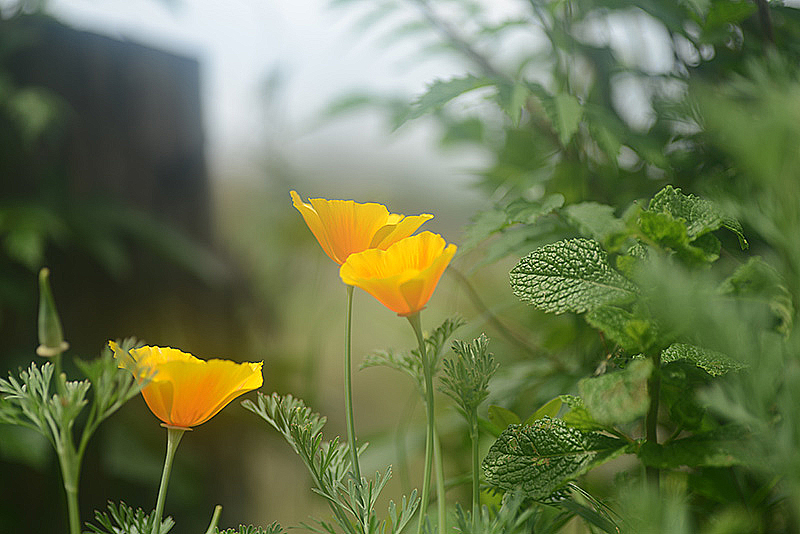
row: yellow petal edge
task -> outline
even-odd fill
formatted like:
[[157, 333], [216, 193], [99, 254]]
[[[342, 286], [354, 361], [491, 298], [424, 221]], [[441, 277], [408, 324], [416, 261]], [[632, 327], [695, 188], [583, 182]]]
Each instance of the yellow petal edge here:
[[325, 253], [334, 261], [340, 265], [344, 263], [350, 254], [361, 252], [371, 248], [386, 249], [396, 242], [411, 235], [425, 222], [433, 218], [432, 214], [424, 214], [407, 217], [401, 214], [391, 214], [384, 205], [376, 203], [358, 203], [352, 200], [330, 200], [319, 198], [309, 199], [308, 203], [304, 202], [294, 189], [290, 194], [294, 206], [300, 213]]
[[238, 396], [261, 387], [263, 383], [262, 368], [263, 362], [253, 362], [237, 363], [230, 360], [217, 359], [203, 360], [174, 348], [166, 347], [147, 346], [125, 351], [113, 341], [108, 341], [119, 367], [129, 369], [139, 380], [150, 379], [142, 391], [143, 398], [150, 409], [161, 421], [168, 425], [187, 428], [199, 425], [207, 421]]

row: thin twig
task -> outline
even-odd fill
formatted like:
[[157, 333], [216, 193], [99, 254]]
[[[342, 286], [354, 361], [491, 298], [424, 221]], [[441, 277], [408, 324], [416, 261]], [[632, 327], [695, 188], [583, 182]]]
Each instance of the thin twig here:
[[775, 45], [773, 29], [769, 7], [767, 0], [756, 0], [756, 4], [758, 8], [758, 13], [760, 25], [766, 39], [770, 44]]
[[466, 276], [459, 270], [450, 265], [447, 272], [455, 276], [467, 291], [468, 296], [475, 307], [486, 317], [486, 321], [492, 326], [504, 337], [527, 353], [545, 357], [556, 367], [560, 370], [565, 370], [562, 361], [555, 356], [530, 343], [526, 339], [509, 328], [493, 313], [483, 301], [480, 296]]
[[414, 0], [414, 4], [418, 7], [421, 13], [431, 26], [439, 32], [454, 48], [474, 62], [485, 74], [493, 78], [507, 80], [509, 77], [504, 74], [491, 63], [489, 59], [475, 49], [472, 44], [459, 34], [460, 33], [446, 21], [441, 18], [435, 13], [426, 0]]

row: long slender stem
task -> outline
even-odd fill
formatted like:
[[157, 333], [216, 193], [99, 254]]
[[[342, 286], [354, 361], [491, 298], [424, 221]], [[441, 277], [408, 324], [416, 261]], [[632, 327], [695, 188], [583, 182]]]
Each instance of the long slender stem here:
[[446, 533], [446, 514], [445, 485], [443, 465], [443, 459], [440, 441], [438, 434], [434, 429], [434, 466], [437, 497], [437, 511], [439, 528], [438, 532], [442, 534]]
[[344, 375], [346, 411], [346, 418], [348, 441], [350, 446], [352, 469], [353, 477], [358, 485], [361, 481], [361, 476], [355, 432], [351, 375], [351, 348], [352, 314], [354, 286], [347, 285], [347, 306], [345, 326], [345, 371]]
[[80, 522], [78, 500], [78, 493], [76, 488], [72, 488], [66, 491], [67, 497], [70, 533], [73, 534], [80, 534]]
[[222, 505], [216, 505], [213, 513], [211, 521], [207, 529], [205, 534], [213, 534], [214, 529], [217, 528], [219, 520], [222, 510]]
[[425, 458], [424, 474], [420, 505], [420, 513], [417, 534], [421, 534], [426, 517], [430, 491], [430, 481], [433, 457], [434, 425], [434, 405], [432, 371], [428, 358], [421, 326], [419, 312], [407, 317], [414, 331], [418, 341], [423, 370], [425, 386], [425, 396], [427, 412], [427, 424]]
[[165, 499], [173, 461], [175, 453], [186, 428], [167, 426], [167, 443], [165, 459], [157, 500], [156, 507], [154, 513], [151, 534], [160, 534], [160, 528], [162, 520]]
[[480, 480], [479, 471], [480, 467], [479, 462], [479, 431], [478, 424], [477, 409], [474, 408], [471, 419], [471, 441], [472, 463], [472, 516], [473, 532], [477, 532], [478, 526], [478, 520], [480, 505]]
[[[646, 417], [645, 426], [645, 438], [646, 442], [654, 445], [658, 444], [657, 429], [661, 378], [660, 371], [660, 353], [657, 352], [650, 357], [653, 363], [652, 374], [648, 382], [648, 390], [650, 398], [650, 406]], [[656, 467], [646, 466], [646, 477], [649, 483], [658, 490], [659, 485], [659, 471]]]
[[80, 465], [79, 459], [77, 458], [69, 436], [70, 440], [63, 440], [61, 449], [59, 452], [59, 460], [61, 464], [62, 472], [62, 477], [66, 495], [68, 512], [70, 534], [80, 534], [80, 520], [78, 494], [79, 473]]
[[81, 457], [75, 450], [71, 428], [60, 428], [52, 419], [48, 418], [51, 426], [52, 436], [52, 441], [55, 446], [61, 469], [64, 488], [66, 494], [70, 534], [80, 534], [80, 521], [78, 491], [80, 473]]

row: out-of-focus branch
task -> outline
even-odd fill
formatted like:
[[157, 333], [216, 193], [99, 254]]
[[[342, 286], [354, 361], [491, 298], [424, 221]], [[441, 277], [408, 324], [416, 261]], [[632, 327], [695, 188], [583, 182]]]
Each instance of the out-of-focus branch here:
[[521, 349], [530, 354], [543, 357], [550, 361], [556, 369], [563, 369], [563, 364], [560, 359], [540, 348], [530, 343], [527, 339], [504, 324], [488, 307], [483, 301], [467, 277], [460, 271], [451, 265], [447, 272], [455, 276], [466, 290], [469, 297], [475, 307], [483, 313], [486, 318], [488, 323], [494, 327], [502, 336]]
[[448, 41], [450, 45], [474, 62], [486, 75], [497, 79], [508, 80], [508, 77], [493, 65], [489, 59], [475, 49], [472, 44], [468, 41], [454, 28], [450, 24], [435, 13], [426, 0], [413, 0], [413, 2], [418, 8], [425, 19], [435, 29]]
[[765, 37], [769, 43], [774, 45], [774, 37], [771, 17], [767, 0], [756, 0], [756, 5], [757, 5], [760, 24]]

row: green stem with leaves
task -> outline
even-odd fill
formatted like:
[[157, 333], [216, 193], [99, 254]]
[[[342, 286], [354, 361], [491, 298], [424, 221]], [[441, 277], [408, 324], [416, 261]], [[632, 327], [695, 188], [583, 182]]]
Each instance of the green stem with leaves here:
[[346, 423], [347, 427], [348, 441], [350, 448], [352, 468], [352, 474], [357, 484], [361, 484], [361, 476], [355, 432], [351, 375], [351, 348], [352, 314], [354, 286], [347, 285], [347, 305], [345, 327], [345, 381]]
[[156, 505], [153, 518], [151, 534], [160, 534], [160, 530], [162, 519], [165, 499], [174, 456], [181, 439], [187, 428], [176, 427], [164, 425], [167, 429], [167, 443], [165, 459]]
[[[650, 398], [650, 404], [645, 423], [645, 442], [656, 446], [658, 442], [657, 431], [660, 389], [661, 379], [660, 370], [661, 356], [659, 351], [649, 356], [653, 364], [653, 368], [651, 376], [648, 382], [648, 391]], [[646, 478], [651, 485], [658, 489], [660, 476], [658, 468], [650, 466], [645, 466]]]
[[423, 371], [425, 388], [425, 398], [427, 411], [427, 425], [425, 455], [424, 474], [420, 505], [420, 513], [417, 534], [421, 534], [425, 521], [430, 492], [430, 482], [433, 458], [434, 426], [434, 404], [432, 370], [427, 354], [425, 343], [422, 331], [419, 311], [407, 317], [415, 333], [418, 342]]
[[[78, 492], [80, 473], [80, 468], [82, 460], [82, 450], [76, 451], [73, 440], [72, 425], [57, 422], [50, 413], [45, 413], [45, 419], [50, 431], [51, 441], [56, 451], [61, 469], [63, 483], [67, 500], [68, 517], [70, 534], [80, 534], [80, 522]], [[56, 389], [63, 398], [66, 391], [66, 380], [60, 373], [55, 374]], [[60, 364], [60, 353], [55, 355]]]

